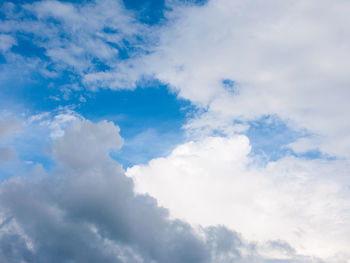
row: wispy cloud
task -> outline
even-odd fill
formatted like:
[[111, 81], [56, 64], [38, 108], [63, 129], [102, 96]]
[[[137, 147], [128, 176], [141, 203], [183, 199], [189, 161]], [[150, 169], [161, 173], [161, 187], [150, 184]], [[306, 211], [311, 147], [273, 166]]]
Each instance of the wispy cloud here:
[[[0, 28], [3, 33], [0, 38], [1, 48], [4, 53], [7, 64], [36, 64], [33, 70], [39, 70], [46, 73], [46, 77], [54, 77], [71, 72], [77, 79], [65, 82], [69, 84], [76, 83], [93, 90], [103, 87], [122, 89], [132, 88], [136, 79], [132, 80], [124, 78], [122, 74], [118, 74], [118, 64], [122, 60], [144, 52], [147, 46], [141, 44], [147, 41], [149, 30], [147, 26], [138, 22], [130, 11], [126, 10], [120, 1], [103, 0], [84, 3], [73, 4], [68, 2], [50, 1], [38, 1], [31, 4], [15, 4], [11, 2], [2, 4], [4, 17], [0, 22]], [[105, 75], [115, 75], [110, 82]], [[100, 82], [98, 76], [104, 76]]]

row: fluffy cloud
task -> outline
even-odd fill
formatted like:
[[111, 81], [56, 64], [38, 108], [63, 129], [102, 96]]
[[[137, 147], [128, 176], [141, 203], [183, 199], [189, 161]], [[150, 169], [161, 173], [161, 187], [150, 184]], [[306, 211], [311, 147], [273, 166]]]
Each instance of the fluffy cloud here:
[[119, 128], [112, 123], [106, 121], [95, 124], [88, 122], [83, 123], [77, 122], [73, 123], [66, 131], [64, 137], [57, 140], [53, 149], [53, 153], [54, 159], [65, 164], [67, 164], [72, 167], [84, 167], [94, 163], [100, 163], [107, 159], [108, 159], [109, 150], [112, 144], [114, 149], [119, 149], [122, 144], [122, 140], [119, 135]]
[[[217, 0], [200, 7], [178, 6], [167, 16], [172, 22], [161, 29], [159, 44], [149, 56], [139, 59], [140, 71], [146, 69], [148, 73], [168, 84], [184, 98], [188, 99], [205, 110], [197, 116], [189, 120], [185, 128], [195, 141], [178, 146], [168, 157], [154, 159], [144, 166], [136, 166], [128, 170], [127, 174], [135, 179], [137, 191], [149, 193], [157, 198], [161, 204], [169, 207], [172, 214], [196, 223], [212, 224], [223, 223], [239, 230], [247, 236], [258, 240], [277, 239], [282, 236], [299, 251], [319, 255], [331, 262], [347, 262], [349, 242], [349, 172], [350, 123], [347, 114], [350, 110], [349, 75], [349, 56], [350, 38], [344, 32], [349, 32], [349, 2], [341, 0], [334, 1], [324, 0], [316, 2], [310, 1], [243, 1]], [[285, 122], [291, 130], [301, 131], [309, 135], [288, 145], [296, 154], [316, 150], [337, 158], [308, 160], [287, 156], [280, 160], [262, 165], [256, 156], [251, 155], [248, 137], [233, 135], [245, 131], [250, 121], [260, 120], [265, 116], [275, 116]], [[226, 137], [210, 137], [214, 134], [222, 134]]]
[[[180, 220], [169, 218], [167, 210], [159, 207], [153, 197], [133, 193], [133, 180], [124, 176], [121, 166], [109, 157], [109, 151], [120, 147], [122, 143], [117, 127], [107, 122], [94, 124], [77, 116], [63, 114], [48, 123], [55, 141], [52, 154], [59, 166], [47, 175], [38, 167], [39, 178], [13, 178], [0, 184], [1, 233], [0, 238], [0, 260], [7, 262], [155, 262], [268, 262], [282, 260], [289, 262], [313, 261], [296, 254], [320, 255], [329, 262], [348, 262], [349, 232], [349, 120], [349, 37], [348, 1], [342, 0], [294, 1], [215, 0], [201, 6], [173, 5], [166, 24], [153, 28], [137, 23], [118, 1], [103, 0], [77, 4], [55, 1], [40, 1], [20, 6], [9, 3], [2, 5], [5, 19], [0, 21], [0, 47], [7, 62], [29, 70], [33, 70], [50, 77], [69, 71], [79, 78], [78, 82], [93, 90], [103, 87], [114, 89], [129, 88], [144, 75], [152, 76], [167, 84], [180, 95], [205, 110], [189, 121], [185, 128], [196, 140], [179, 146], [168, 157], [155, 159], [145, 166], [135, 166], [126, 173], [136, 181], [136, 190], [149, 193], [158, 199], [160, 204], [170, 208], [172, 216], [207, 225], [224, 223], [241, 232], [250, 239], [262, 242], [257, 245], [247, 244], [235, 233], [223, 227], [194, 228]], [[316, 149], [339, 158], [335, 160], [306, 160], [288, 156], [263, 166], [252, 156], [248, 137], [233, 134], [247, 130], [247, 123], [267, 115], [280, 117], [291, 129], [306, 130], [310, 135], [288, 145], [297, 153]], [[22, 44], [18, 34], [25, 39], [28, 34], [37, 54], [25, 58], [11, 49]], [[13, 151], [6, 146], [0, 152], [0, 158], [7, 159]], [[129, 44], [132, 48], [127, 60], [120, 61]], [[9, 134], [11, 125], [3, 124], [0, 134]], [[79, 119], [68, 129], [62, 138], [67, 123]], [[218, 131], [227, 137], [207, 136]], [[155, 36], [160, 38], [155, 46], [149, 46]]]
[[[232, 122], [236, 120], [244, 121], [255, 120], [267, 115], [277, 115], [293, 129], [306, 129], [315, 136], [291, 146], [297, 151], [317, 149], [334, 156], [349, 156], [350, 138], [348, 132], [350, 125], [346, 114], [350, 112], [349, 103], [349, 54], [350, 38], [344, 32], [349, 32], [349, 2], [342, 0], [323, 0], [316, 3], [312, 1], [282, 1], [271, 0], [262, 2], [237, 0], [217, 0], [200, 7], [175, 7], [168, 17], [172, 22], [161, 29], [159, 44], [151, 55], [136, 62], [140, 69], [154, 75], [178, 91], [180, 96], [206, 108], [207, 112], [189, 123], [188, 128], [204, 128], [209, 126], [212, 130], [218, 129], [227, 132], [232, 132]], [[223, 84], [226, 79], [231, 85]], [[216, 122], [210, 127], [210, 121]]]
[[[238, 234], [223, 227], [194, 228], [183, 221], [169, 218], [167, 210], [158, 206], [155, 199], [147, 195], [134, 194], [133, 181], [125, 175], [120, 165], [108, 157], [108, 151], [113, 148], [119, 148], [122, 143], [117, 127], [108, 122], [92, 123], [88, 121], [77, 121], [70, 126], [65, 135], [54, 143], [53, 152], [60, 164], [49, 175], [42, 172], [31, 177], [14, 177], [0, 184], [0, 212], [1, 216], [0, 233], [0, 258], [2, 262], [152, 262], [270, 262], [257, 254], [255, 245], [247, 243]], [[311, 259], [299, 256], [287, 249], [281, 249], [283, 255], [292, 255], [296, 262], [311, 262]], [[283, 247], [284, 242], [274, 241], [269, 246], [274, 248]], [[72, 159], [66, 157], [71, 155]]]
[[151, 160], [148, 165], [137, 165], [127, 170], [127, 175], [134, 178], [137, 192], [148, 193], [156, 198], [160, 204], [170, 209], [172, 216], [185, 219], [195, 224], [211, 225], [222, 224], [238, 230], [249, 239], [263, 242], [282, 238], [287, 241], [300, 253], [320, 256], [328, 262], [345, 262], [349, 258], [348, 249], [350, 244], [349, 219], [350, 196], [349, 189], [350, 182], [348, 177], [349, 165], [345, 161], [304, 160], [293, 157], [286, 157], [275, 162], [270, 162], [263, 166], [253, 157], [249, 155], [251, 148], [247, 136], [240, 135], [231, 137], [211, 137], [186, 143], [175, 148], [171, 154], [165, 158], [159, 158]]

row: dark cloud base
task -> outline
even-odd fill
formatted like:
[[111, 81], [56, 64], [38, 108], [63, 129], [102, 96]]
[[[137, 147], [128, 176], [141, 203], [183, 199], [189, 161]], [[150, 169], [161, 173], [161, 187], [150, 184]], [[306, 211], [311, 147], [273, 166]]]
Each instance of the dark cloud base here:
[[[118, 134], [119, 128], [108, 122], [93, 123], [87, 121], [74, 123], [68, 129], [64, 137], [56, 141], [53, 146], [53, 156], [59, 165], [51, 174], [38, 173], [30, 178], [13, 178], [0, 184], [0, 262], [114, 262], [184, 263], [205, 262], [312, 262], [297, 257], [292, 261], [271, 261], [259, 256], [255, 245], [244, 242], [240, 235], [222, 226], [196, 229], [181, 220], [170, 219], [167, 209], [158, 206], [155, 199], [147, 195], [139, 195], [134, 193], [132, 180], [125, 176], [122, 167], [108, 156], [109, 149], [121, 147], [122, 140]], [[274, 247], [284, 248], [278, 243]], [[288, 254], [292, 249], [287, 246]]]

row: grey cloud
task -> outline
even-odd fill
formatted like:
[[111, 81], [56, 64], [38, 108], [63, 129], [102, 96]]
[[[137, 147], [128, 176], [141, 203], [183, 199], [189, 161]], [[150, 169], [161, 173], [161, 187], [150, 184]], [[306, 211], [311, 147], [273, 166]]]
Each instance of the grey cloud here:
[[0, 163], [1, 161], [5, 161], [5, 162], [13, 160], [15, 156], [14, 150], [10, 147], [0, 147]]
[[295, 249], [289, 245], [289, 244], [284, 241], [280, 240], [272, 240], [274, 241], [270, 241], [266, 244], [270, 250], [271, 249], [281, 251], [288, 254], [292, 255], [296, 253]]
[[0, 120], [0, 139], [5, 138], [3, 137], [9, 136], [15, 132], [17, 132], [19, 131], [21, 126], [19, 121], [16, 119], [11, 119], [7, 120]]
[[188, 263], [199, 262], [265, 262], [258, 254], [255, 246], [245, 243], [239, 235], [223, 227], [215, 227], [196, 229], [181, 220], [170, 219], [167, 210], [158, 206], [155, 199], [147, 195], [138, 195], [134, 193], [132, 180], [124, 175], [122, 167], [108, 156], [108, 150], [122, 146], [122, 140], [118, 133], [118, 127], [108, 122], [93, 123], [86, 121], [73, 123], [64, 136], [53, 144], [53, 153], [59, 163], [56, 169], [49, 174], [30, 178], [13, 178], [0, 184], [0, 262], [131, 262]]
[[0, 120], [0, 163], [13, 160], [15, 157], [15, 153], [12, 147], [4, 146], [1, 145], [2, 140], [7, 137], [11, 136], [12, 134], [17, 132], [19, 131], [21, 127], [20, 122], [16, 119], [11, 119], [7, 120]]
[[122, 138], [119, 135], [119, 128], [110, 122], [104, 121], [94, 124], [89, 121], [83, 122], [74, 122], [66, 131], [64, 138], [58, 139], [53, 150], [54, 159], [66, 165], [77, 167], [85, 167], [94, 163], [99, 164], [105, 159], [108, 159], [108, 152], [109, 148], [118, 149], [120, 148], [123, 142]]

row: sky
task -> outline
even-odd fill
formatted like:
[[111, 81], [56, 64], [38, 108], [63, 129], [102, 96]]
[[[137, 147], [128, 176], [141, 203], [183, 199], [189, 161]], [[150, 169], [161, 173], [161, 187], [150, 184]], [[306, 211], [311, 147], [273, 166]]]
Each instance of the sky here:
[[0, 2], [0, 262], [29, 262], [207, 263], [350, 263], [350, 103], [350, 18], [350, 2], [346, 0], [264, 0], [144, 0], [6, 0]]

